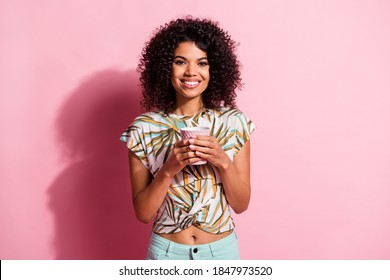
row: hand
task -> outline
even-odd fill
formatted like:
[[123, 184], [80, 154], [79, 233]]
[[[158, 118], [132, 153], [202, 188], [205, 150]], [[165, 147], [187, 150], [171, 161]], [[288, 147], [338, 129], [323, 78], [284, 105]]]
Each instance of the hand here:
[[213, 165], [218, 168], [226, 168], [232, 162], [228, 156], [225, 152], [221, 147], [217, 139], [211, 136], [196, 136], [196, 138], [191, 138], [189, 141], [190, 145], [189, 147], [191, 151], [195, 152], [195, 155], [202, 159], [206, 160]]
[[185, 139], [181, 141], [177, 141], [172, 149], [168, 158], [164, 165], [165, 172], [168, 172], [169, 176], [172, 177], [182, 170], [186, 165], [190, 164], [195, 163], [202, 159], [196, 155], [194, 151], [191, 151], [189, 147], [190, 143], [189, 144], [189, 139]]

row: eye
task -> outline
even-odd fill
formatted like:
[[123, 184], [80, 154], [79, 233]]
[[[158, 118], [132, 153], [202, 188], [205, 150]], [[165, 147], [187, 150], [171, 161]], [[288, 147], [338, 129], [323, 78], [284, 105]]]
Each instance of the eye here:
[[208, 66], [209, 65], [207, 61], [202, 61], [198, 63], [198, 65], [204, 67], [204, 66]]
[[186, 61], [182, 60], [174, 60], [173, 63], [177, 65], [182, 65], [186, 64]]

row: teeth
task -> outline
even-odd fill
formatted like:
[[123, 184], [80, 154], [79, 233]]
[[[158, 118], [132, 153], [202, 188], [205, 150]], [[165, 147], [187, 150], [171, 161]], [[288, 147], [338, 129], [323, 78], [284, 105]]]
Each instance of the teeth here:
[[185, 81], [183, 82], [187, 85], [194, 86], [200, 83], [197, 81]]

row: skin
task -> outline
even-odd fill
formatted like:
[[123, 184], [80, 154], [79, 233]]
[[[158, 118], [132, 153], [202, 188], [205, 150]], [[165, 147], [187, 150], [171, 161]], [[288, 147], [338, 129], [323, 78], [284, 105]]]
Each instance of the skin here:
[[[176, 142], [167, 160], [157, 173], [154, 179], [149, 171], [133, 152], [129, 150], [129, 160], [134, 209], [137, 217], [142, 222], [149, 223], [154, 217], [164, 200], [173, 177], [187, 165], [205, 159], [217, 168], [221, 177], [226, 198], [232, 209], [237, 213], [242, 213], [248, 208], [250, 197], [250, 142], [248, 141], [236, 155], [232, 161], [219, 145], [217, 139], [211, 136], [197, 136], [197, 137]], [[173, 113], [180, 115], [194, 115], [203, 109], [202, 94], [207, 87], [210, 77], [206, 53], [198, 48], [193, 42], [182, 42], [176, 49], [173, 60], [171, 81], [176, 93], [176, 108]], [[192, 226], [176, 234], [159, 234], [163, 237], [175, 242], [183, 244], [202, 244], [212, 242], [227, 236], [230, 232], [215, 234], [209, 233]], [[186, 85], [184, 81], [192, 83]]]
[[[175, 51], [172, 67], [171, 82], [175, 90], [176, 96], [176, 108], [174, 113], [180, 115], [193, 115], [199, 112], [199, 110], [203, 108], [202, 99], [202, 94], [206, 89], [210, 79], [209, 66], [206, 53], [197, 47], [194, 42], [182, 42]], [[184, 83], [185, 81], [190, 82], [195, 82], [199, 83], [195, 87], [189, 86]]]

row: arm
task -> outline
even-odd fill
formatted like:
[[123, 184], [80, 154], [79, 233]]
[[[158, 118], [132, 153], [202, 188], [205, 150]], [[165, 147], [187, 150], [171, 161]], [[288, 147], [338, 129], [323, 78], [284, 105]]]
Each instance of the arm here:
[[196, 140], [194, 139], [189, 143], [194, 144], [189, 147], [201, 158], [207, 160], [216, 167], [217, 167], [221, 177], [225, 194], [229, 204], [236, 213], [242, 213], [248, 208], [250, 197], [250, 141], [246, 142], [239, 152], [235, 155], [233, 163], [230, 159], [219, 145], [218, 140], [210, 136], [197, 136]]
[[164, 200], [172, 179], [178, 172], [182, 170], [186, 165], [201, 160], [194, 155], [196, 154], [188, 149], [188, 140], [178, 141], [173, 148], [169, 157], [154, 178], [150, 172], [133, 152], [129, 149], [129, 161], [132, 190], [133, 203], [136, 216], [141, 222], [148, 223], [154, 216], [160, 207]]
[[232, 163], [228, 157], [228, 163], [218, 168], [223, 183], [223, 187], [228, 201], [231, 206], [236, 213], [239, 214], [243, 212], [247, 209], [249, 205], [251, 189], [250, 186], [250, 141], [248, 141], [235, 156]]

